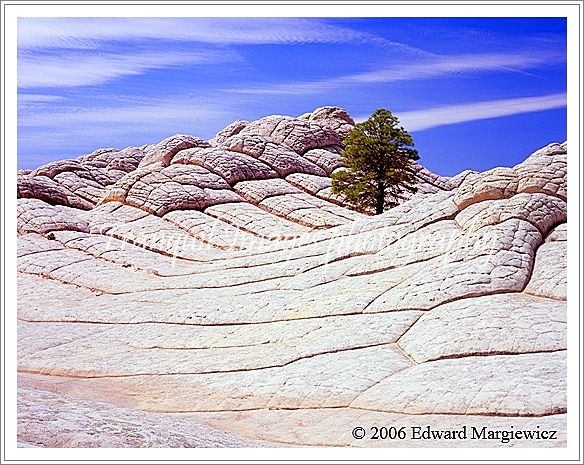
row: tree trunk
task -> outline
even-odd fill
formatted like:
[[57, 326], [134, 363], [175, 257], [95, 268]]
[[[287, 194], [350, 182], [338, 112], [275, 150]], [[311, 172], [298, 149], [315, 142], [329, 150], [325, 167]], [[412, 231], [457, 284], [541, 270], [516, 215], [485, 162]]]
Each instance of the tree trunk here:
[[377, 187], [376, 204], [376, 215], [382, 214], [384, 212], [385, 198], [385, 186], [384, 186], [380, 183], [379, 182]]

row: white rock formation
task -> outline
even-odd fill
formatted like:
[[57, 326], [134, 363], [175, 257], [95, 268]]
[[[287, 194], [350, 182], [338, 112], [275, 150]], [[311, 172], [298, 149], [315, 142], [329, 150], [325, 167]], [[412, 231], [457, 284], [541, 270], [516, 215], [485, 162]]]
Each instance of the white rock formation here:
[[[330, 173], [341, 166], [341, 144], [354, 122], [341, 108], [325, 107], [298, 118], [271, 116], [254, 122], [236, 121], [208, 142], [185, 134], [139, 148], [105, 149], [77, 159], [52, 163], [18, 175], [18, 306], [19, 444], [24, 447], [251, 447], [269, 445], [315, 445], [417, 447], [472, 446], [563, 447], [566, 443], [566, 144], [551, 144], [514, 167], [443, 178], [419, 166], [420, 192], [401, 205], [375, 218], [346, 208], [330, 190]], [[434, 428], [558, 429], [558, 440], [496, 442], [480, 440], [441, 442], [355, 440], [350, 434], [356, 426], [430, 426]]]

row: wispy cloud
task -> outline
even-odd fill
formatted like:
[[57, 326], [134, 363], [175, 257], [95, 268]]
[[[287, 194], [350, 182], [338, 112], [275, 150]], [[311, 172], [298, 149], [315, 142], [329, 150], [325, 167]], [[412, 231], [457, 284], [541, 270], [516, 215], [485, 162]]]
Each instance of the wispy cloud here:
[[182, 125], [189, 121], [198, 121], [202, 119], [213, 120], [230, 113], [222, 110], [221, 106], [198, 102], [190, 102], [181, 97], [164, 101], [155, 101], [149, 104], [140, 104], [136, 105], [86, 108], [74, 108], [52, 109], [46, 112], [28, 112], [21, 115], [20, 124], [24, 127], [41, 127], [52, 126], [69, 128], [74, 125], [87, 125], [92, 128], [97, 124], [101, 125], [105, 124], [115, 126], [122, 124], [132, 124], [136, 126], [159, 127], [163, 125], [170, 127], [178, 122]]
[[338, 44], [355, 43], [369, 43], [384, 46], [392, 46], [405, 52], [426, 53], [422, 51], [399, 42], [393, 42], [368, 33], [330, 24], [323, 20], [304, 18], [20, 18], [18, 26], [18, 47], [29, 48], [87, 48], [98, 47], [103, 41], [121, 41], [160, 40], [187, 41], [223, 45], [299, 44], [308, 43]]
[[246, 94], [269, 95], [292, 95], [321, 93], [325, 90], [337, 89], [348, 85], [384, 83], [425, 79], [452, 76], [467, 76], [477, 73], [493, 71], [520, 71], [563, 59], [562, 55], [535, 51], [530, 53], [478, 54], [434, 57], [407, 64], [399, 64], [375, 70], [316, 81], [269, 84], [269, 83], [243, 87], [234, 87], [223, 89], [227, 92]]
[[[151, 70], [162, 69], [199, 64], [222, 63], [243, 60], [229, 45], [308, 44], [366, 44], [392, 49], [392, 55], [416, 57], [430, 57], [435, 55], [403, 43], [392, 41], [368, 33], [330, 24], [325, 20], [301, 18], [20, 18], [18, 25], [18, 45], [19, 49], [18, 80], [19, 88], [52, 87], [65, 87], [101, 84], [122, 77], [147, 73]], [[161, 49], [166, 44], [170, 47], [160, 52], [152, 52], [152, 46]], [[179, 44], [189, 42], [188, 48]], [[151, 48], [148, 53], [140, 52], [145, 49]]]
[[109, 105], [88, 107], [84, 106], [63, 106], [67, 104], [74, 104], [74, 99], [66, 99], [64, 103], [57, 107], [50, 106], [24, 107], [19, 108], [19, 162], [21, 166], [32, 168], [41, 164], [42, 154], [51, 153], [54, 159], [75, 157], [92, 151], [100, 147], [122, 147], [156, 142], [174, 133], [186, 133], [208, 138], [237, 117], [237, 111], [227, 104], [214, 102], [209, 99], [201, 99], [193, 96], [177, 95], [147, 101], [125, 102], [113, 98]]
[[24, 105], [41, 104], [52, 102], [60, 101], [65, 100], [63, 96], [47, 94], [18, 93], [18, 105], [20, 106]]
[[[487, 119], [566, 107], [566, 93], [556, 93], [542, 96], [506, 99], [437, 107], [404, 112], [397, 114], [403, 126], [409, 131], [415, 132], [440, 126]], [[359, 117], [356, 121], [363, 121], [368, 117]]]
[[194, 65], [215, 63], [238, 59], [234, 53], [226, 52], [220, 53], [216, 51], [194, 51], [190, 52], [126, 53], [86, 53], [70, 52], [57, 55], [46, 54], [20, 53], [18, 60], [18, 84], [20, 88], [49, 87], [65, 87], [101, 84], [108, 81], [125, 76], [142, 74], [150, 70], [170, 68], [189, 64]]

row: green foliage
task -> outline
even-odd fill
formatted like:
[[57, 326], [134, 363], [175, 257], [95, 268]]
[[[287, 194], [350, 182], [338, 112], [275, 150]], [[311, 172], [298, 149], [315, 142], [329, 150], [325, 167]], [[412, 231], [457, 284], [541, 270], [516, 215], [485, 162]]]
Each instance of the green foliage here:
[[415, 193], [417, 180], [413, 162], [419, 159], [418, 152], [412, 148], [414, 144], [413, 139], [399, 123], [399, 119], [386, 109], [378, 109], [369, 119], [356, 125], [345, 140], [345, 149], [343, 155], [343, 161], [346, 168], [332, 175], [332, 193], [344, 195], [349, 203], [360, 209], [374, 209], [378, 215], [388, 207], [394, 207], [403, 199], [406, 192]]

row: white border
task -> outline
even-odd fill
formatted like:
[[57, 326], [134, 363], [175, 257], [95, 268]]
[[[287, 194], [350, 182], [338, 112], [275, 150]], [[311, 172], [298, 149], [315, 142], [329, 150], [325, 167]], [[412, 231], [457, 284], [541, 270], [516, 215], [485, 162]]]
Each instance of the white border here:
[[[6, 165], [3, 187], [9, 196], [5, 198], [6, 270], [6, 347], [6, 404], [5, 417], [8, 441], [3, 448], [7, 459], [34, 460], [186, 460], [349, 460], [482, 460], [574, 460], [578, 455], [580, 428], [577, 413], [581, 413], [578, 370], [580, 360], [579, 335], [581, 311], [578, 307], [578, 259], [580, 255], [577, 226], [580, 219], [579, 183], [581, 144], [578, 120], [582, 107], [580, 91], [582, 75], [577, 63], [579, 36], [582, 18], [578, 15], [580, 2], [564, 2], [569, 4], [510, 5], [505, 2], [494, 2], [490, 5], [441, 5], [434, 2], [421, 5], [393, 5], [386, 2], [373, 5], [353, 4], [316, 6], [306, 2], [299, 2], [295, 5], [247, 5], [240, 2], [229, 5], [137, 5], [133, 6], [111, 5], [51, 5], [43, 2], [32, 6], [3, 2], [6, 7], [6, 92], [5, 99], [6, 151], [3, 155]], [[16, 449], [16, 248], [12, 246], [16, 233], [16, 153], [16, 21], [18, 16], [35, 16], [168, 17], [191, 16], [224, 17], [380, 17], [384, 16], [401, 17], [568, 17], [568, 80], [569, 202], [569, 288], [568, 313], [569, 370], [568, 449], [362, 449], [340, 448], [282, 449], [136, 449]]]

